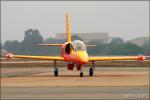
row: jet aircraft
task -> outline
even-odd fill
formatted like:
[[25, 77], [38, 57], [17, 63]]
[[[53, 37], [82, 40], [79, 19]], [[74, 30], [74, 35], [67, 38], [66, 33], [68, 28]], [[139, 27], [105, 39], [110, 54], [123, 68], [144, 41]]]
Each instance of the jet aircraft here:
[[60, 46], [61, 50], [61, 52], [60, 56], [40, 56], [22, 55], [13, 55], [12, 53], [8, 53], [5, 55], [8, 59], [17, 58], [35, 59], [39, 59], [46, 60], [54, 61], [54, 76], [58, 76], [58, 69], [57, 64], [56, 66], [57, 61], [66, 61], [68, 71], [69, 70], [73, 70], [74, 67], [76, 67], [79, 72], [80, 70], [80, 77], [83, 77], [83, 68], [85, 64], [92, 63], [92, 65], [89, 69], [89, 76], [93, 76], [95, 69], [95, 61], [104, 61], [121, 60], [134, 60], [143, 61], [145, 58], [145, 56], [88, 56], [87, 49], [86, 51], [86, 46], [94, 46], [92, 45], [85, 45], [85, 43], [83, 41], [77, 40], [72, 41], [70, 31], [70, 24], [68, 19], [68, 15], [66, 13], [66, 42], [62, 44], [36, 44], [39, 46]]

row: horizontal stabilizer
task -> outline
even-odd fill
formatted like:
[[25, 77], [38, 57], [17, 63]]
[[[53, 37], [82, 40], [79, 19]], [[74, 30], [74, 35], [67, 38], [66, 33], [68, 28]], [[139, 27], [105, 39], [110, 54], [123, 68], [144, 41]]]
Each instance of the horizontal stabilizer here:
[[87, 45], [85, 46], [92, 47], [97, 45]]
[[36, 44], [39, 46], [62, 46], [62, 44]]

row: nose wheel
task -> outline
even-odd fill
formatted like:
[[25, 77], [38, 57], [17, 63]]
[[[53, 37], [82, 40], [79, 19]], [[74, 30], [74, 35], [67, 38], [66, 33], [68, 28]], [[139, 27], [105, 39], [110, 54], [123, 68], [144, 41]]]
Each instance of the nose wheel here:
[[83, 77], [83, 70], [81, 64], [78, 64], [77, 66], [77, 70], [80, 70], [80, 77]]
[[80, 77], [83, 77], [83, 70], [81, 66], [80, 69]]

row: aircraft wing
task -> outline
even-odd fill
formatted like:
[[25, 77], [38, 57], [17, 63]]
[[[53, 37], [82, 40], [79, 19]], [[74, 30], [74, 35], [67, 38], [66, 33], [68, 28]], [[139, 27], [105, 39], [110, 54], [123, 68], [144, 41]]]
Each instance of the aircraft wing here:
[[143, 56], [99, 56], [101, 57], [97, 56], [91, 56], [90, 58], [89, 56], [89, 61], [106, 61], [119, 60], [143, 60], [146, 58]]
[[21, 58], [34, 59], [48, 60], [55, 60], [60, 61], [64, 61], [64, 58], [60, 56], [37, 56], [23, 55], [14, 55], [10, 53], [9, 53], [5, 55], [7, 59], [8, 57], [8, 59], [15, 58]]

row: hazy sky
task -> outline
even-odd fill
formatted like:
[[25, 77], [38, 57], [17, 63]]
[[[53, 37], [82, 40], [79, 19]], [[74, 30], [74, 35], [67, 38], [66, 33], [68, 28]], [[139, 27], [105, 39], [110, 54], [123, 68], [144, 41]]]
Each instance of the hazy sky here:
[[24, 31], [25, 31], [30, 28], [37, 29], [38, 29], [44, 38], [44, 39], [55, 35], [55, 33], [60, 33], [65, 32], [65, 13], [68, 13], [70, 20], [71, 28], [71, 32], [76, 33], [80, 32], [84, 33], [91, 32], [107, 32], [111, 34], [109, 35], [114, 37], [118, 36], [121, 37], [127, 40], [143, 36], [149, 36], [149, 1], [2, 1], [1, 4], [1, 38], [2, 42], [3, 42], [7, 40], [17, 40], [22, 41], [24, 36]]

